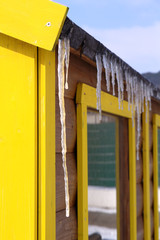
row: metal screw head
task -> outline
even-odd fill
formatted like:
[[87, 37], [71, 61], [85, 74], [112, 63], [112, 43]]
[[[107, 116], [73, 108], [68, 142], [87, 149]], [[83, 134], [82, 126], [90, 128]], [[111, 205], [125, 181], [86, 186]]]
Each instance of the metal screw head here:
[[51, 22], [47, 22], [46, 25], [48, 27], [52, 26], [51, 25]]

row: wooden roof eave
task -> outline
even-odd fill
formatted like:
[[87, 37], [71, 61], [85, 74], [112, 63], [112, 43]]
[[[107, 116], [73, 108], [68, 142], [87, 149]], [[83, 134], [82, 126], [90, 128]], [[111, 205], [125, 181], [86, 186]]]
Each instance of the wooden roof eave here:
[[136, 77], [140, 82], [141, 80], [145, 83], [151, 87], [152, 87], [153, 91], [153, 96], [151, 97], [157, 98], [155, 99], [160, 100], [160, 89], [152, 83], [147, 79], [143, 77], [140, 73], [135, 70], [119, 57], [114, 53], [112, 52], [100, 42], [90, 35], [88, 33], [78, 26], [67, 17], [62, 30], [60, 37], [61, 39], [65, 38], [65, 37], [70, 39], [70, 46], [72, 50], [71, 51], [75, 54], [81, 56], [84, 60], [88, 62], [92, 62], [92, 65], [95, 65], [96, 59], [95, 61], [96, 54], [102, 54], [100, 55], [106, 54], [108, 55], [110, 59], [114, 60], [122, 66], [124, 70], [129, 70], [130, 74]]

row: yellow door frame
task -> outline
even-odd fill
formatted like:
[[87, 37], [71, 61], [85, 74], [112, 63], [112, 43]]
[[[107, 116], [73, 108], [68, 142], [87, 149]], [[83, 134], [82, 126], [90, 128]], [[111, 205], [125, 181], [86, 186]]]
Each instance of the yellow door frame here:
[[[97, 101], [96, 93], [96, 89], [85, 84], [79, 82], [77, 89], [76, 104], [77, 102], [77, 158], [78, 164], [77, 168], [78, 182], [78, 240], [88, 240], [88, 164], [87, 129], [87, 108], [96, 109]], [[128, 104], [125, 100], [123, 103], [123, 110], [119, 109], [118, 100], [117, 98], [111, 95], [101, 91], [101, 105], [102, 111], [108, 113], [123, 117], [128, 118], [129, 126], [129, 165], [130, 187], [130, 240], [137, 240], [137, 233], [136, 198], [136, 159], [135, 136], [135, 125], [136, 124], [132, 125], [132, 112], [128, 110]], [[120, 226], [119, 219], [119, 202], [117, 207], [118, 223], [118, 233], [117, 235], [119, 240], [120, 231], [119, 226]]]
[[153, 117], [153, 184], [154, 202], [154, 240], [158, 240], [159, 238], [159, 221], [158, 204], [158, 129], [160, 126], [160, 115], [156, 114], [154, 114]]

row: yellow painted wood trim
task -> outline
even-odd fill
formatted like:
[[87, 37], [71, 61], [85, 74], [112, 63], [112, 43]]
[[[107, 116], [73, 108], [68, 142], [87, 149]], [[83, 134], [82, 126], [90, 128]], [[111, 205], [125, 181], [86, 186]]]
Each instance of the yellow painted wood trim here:
[[[111, 95], [102, 91], [101, 92], [101, 105], [102, 111], [112, 113], [110, 114], [115, 114], [115, 115], [124, 117], [128, 118], [132, 118], [132, 112], [128, 110], [128, 102], [124, 101], [123, 102], [123, 110], [119, 108], [118, 98]], [[77, 91], [76, 102], [79, 103], [87, 103], [87, 107], [93, 108], [96, 109], [97, 104], [96, 89], [85, 84], [80, 84], [82, 83], [78, 84]]]
[[160, 115], [156, 114], [154, 114], [153, 117], [153, 174], [153, 179], [154, 203], [154, 240], [158, 240], [159, 238], [159, 219], [158, 202], [158, 127], [160, 127]]
[[136, 240], [137, 238], [137, 215], [136, 208], [137, 210], [136, 193], [136, 153], [135, 134], [135, 122], [133, 127], [132, 119], [129, 119], [129, 170], [130, 196], [130, 239], [132, 240]]
[[78, 182], [78, 240], [88, 240], [88, 152], [87, 131], [87, 105], [85, 104], [78, 104], [77, 107], [77, 158], [78, 164], [77, 168]]
[[39, 174], [39, 180], [38, 211], [38, 230], [39, 236], [38, 240], [54, 240], [56, 237], [56, 205], [55, 190], [56, 186], [55, 181], [55, 52], [50, 52], [46, 50], [39, 49], [38, 54], [38, 71], [39, 75], [38, 79], [39, 87], [38, 91], [39, 97], [39, 112], [38, 116], [39, 130], [38, 128], [39, 134], [38, 133], [39, 141], [39, 168], [38, 166]]
[[146, 240], [150, 240], [151, 238], [151, 233], [150, 214], [150, 172], [149, 165], [150, 167], [149, 154], [149, 112], [148, 107], [147, 109], [145, 105], [144, 109], [144, 113], [142, 114], [143, 122], [143, 191], [144, 209], [144, 239]]
[[[96, 103], [97, 99], [96, 94], [96, 89], [80, 82], [77, 87], [76, 104], [77, 102], [77, 147], [78, 169], [78, 215], [78, 240], [84, 240], [88, 239], [88, 163], [87, 132], [87, 108], [91, 108], [96, 109]], [[132, 113], [128, 109], [128, 103], [124, 100], [123, 109], [119, 109], [118, 99], [104, 92], [101, 92], [101, 103], [102, 111], [128, 118], [129, 122], [129, 145], [130, 147], [129, 158], [130, 184], [130, 236], [131, 240], [137, 240], [137, 223], [136, 208], [137, 210], [136, 201], [136, 168], [135, 145], [135, 129], [132, 125]], [[118, 238], [120, 235], [120, 231], [117, 234]], [[117, 230], [119, 231], [120, 225]], [[115, 150], [118, 151], [118, 148]]]
[[116, 197], [117, 213], [117, 240], [120, 240], [120, 191], [119, 178], [120, 180], [119, 171], [119, 122], [117, 118], [116, 119]]
[[15, 1], [9, 0], [0, 1], [0, 32], [7, 35], [28, 43], [48, 50], [52, 50], [57, 42], [60, 34], [67, 14], [68, 8], [64, 6], [49, 0], [29, 0], [25, 1], [13, 0]]

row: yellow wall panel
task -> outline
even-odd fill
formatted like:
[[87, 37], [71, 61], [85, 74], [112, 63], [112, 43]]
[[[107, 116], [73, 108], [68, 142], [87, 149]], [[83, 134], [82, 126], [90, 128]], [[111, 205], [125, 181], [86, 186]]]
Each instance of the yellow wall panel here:
[[1, 34], [0, 35], [0, 240], [32, 240], [37, 238], [37, 128], [37, 48]]

